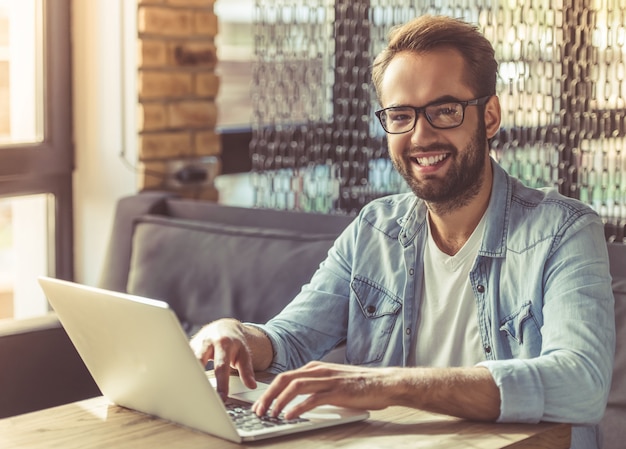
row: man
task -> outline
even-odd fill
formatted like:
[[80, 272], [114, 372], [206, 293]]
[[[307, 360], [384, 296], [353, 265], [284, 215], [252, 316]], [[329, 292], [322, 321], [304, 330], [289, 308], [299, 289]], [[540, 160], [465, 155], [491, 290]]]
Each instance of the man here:
[[[413, 191], [372, 201], [339, 238], [312, 279], [286, 309], [265, 325], [244, 324], [227, 318], [208, 325], [192, 340], [192, 346], [203, 363], [213, 360], [220, 393], [226, 394], [229, 369], [236, 368], [245, 384], [254, 388], [253, 370], [281, 372], [253, 408], [259, 414], [281, 412], [296, 394], [311, 394], [306, 401], [286, 411], [288, 419], [322, 403], [369, 409], [402, 405], [478, 420], [533, 422], [542, 420], [574, 423], [572, 448], [597, 448], [595, 426], [603, 414], [610, 385], [615, 336], [611, 284], [602, 221], [589, 207], [550, 190], [530, 190], [508, 175], [490, 158], [488, 141], [499, 130], [501, 111], [495, 91], [497, 67], [492, 46], [473, 26], [452, 18], [423, 16], [399, 28], [390, 35], [389, 46], [377, 58], [373, 67], [373, 80], [382, 109], [376, 113], [387, 133], [390, 158]], [[346, 365], [315, 362], [340, 343], [346, 343]]]

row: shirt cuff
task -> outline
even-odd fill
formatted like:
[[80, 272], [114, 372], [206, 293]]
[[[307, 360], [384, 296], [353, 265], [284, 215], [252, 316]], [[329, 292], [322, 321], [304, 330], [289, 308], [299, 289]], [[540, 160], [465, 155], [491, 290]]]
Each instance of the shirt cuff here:
[[544, 411], [544, 392], [539, 374], [526, 360], [518, 359], [480, 362], [477, 366], [487, 367], [500, 391], [501, 400], [499, 422], [516, 422], [535, 423], [540, 421]]
[[271, 344], [273, 355], [271, 364], [266, 371], [272, 374], [277, 374], [287, 370], [288, 362], [286, 351], [280, 349], [284, 346], [279, 343], [280, 341], [278, 335], [271, 331], [272, 330], [263, 324], [249, 323], [244, 323], [244, 325], [256, 328], [268, 338]]

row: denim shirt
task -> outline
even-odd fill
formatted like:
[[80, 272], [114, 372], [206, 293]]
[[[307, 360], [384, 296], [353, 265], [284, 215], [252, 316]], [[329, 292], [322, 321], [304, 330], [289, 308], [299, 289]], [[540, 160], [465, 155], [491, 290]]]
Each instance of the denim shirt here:
[[[603, 415], [611, 382], [615, 337], [614, 304], [603, 225], [597, 213], [579, 201], [562, 196], [552, 189], [528, 189], [492, 161], [494, 175], [485, 231], [479, 252], [469, 276], [476, 301], [480, 334], [485, 361], [479, 364], [489, 369], [501, 393], [500, 422], [521, 422], [554, 421], [588, 425], [597, 423]], [[365, 366], [407, 366], [414, 341], [424, 279], [422, 263], [426, 234], [427, 209], [424, 202], [409, 192], [377, 199], [366, 206], [337, 240], [311, 280], [280, 314], [261, 327], [273, 343], [274, 357], [270, 370], [276, 372], [292, 369], [322, 357], [338, 344], [346, 343], [346, 363]], [[595, 447], [594, 426], [580, 427], [573, 430], [573, 447]]]

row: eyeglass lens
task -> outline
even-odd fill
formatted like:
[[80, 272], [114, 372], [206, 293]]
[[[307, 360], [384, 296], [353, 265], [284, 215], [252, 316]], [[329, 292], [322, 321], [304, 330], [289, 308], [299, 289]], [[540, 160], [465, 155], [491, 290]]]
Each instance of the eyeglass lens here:
[[[422, 110], [426, 118], [431, 125], [436, 128], [450, 128], [458, 126], [463, 123], [464, 111], [463, 104], [453, 102], [451, 103], [436, 104], [427, 106]], [[409, 107], [393, 107], [385, 109], [381, 112], [380, 117], [381, 122], [386, 131], [390, 133], [404, 133], [413, 129], [416, 123], [416, 109]]]
[[[463, 105], [459, 103], [443, 103], [426, 106], [423, 110], [424, 115], [430, 124], [436, 128], [453, 128], [463, 123]], [[386, 130], [391, 133], [404, 133], [412, 130], [416, 122], [416, 109], [409, 107], [394, 107], [383, 110], [380, 116], [381, 122]]]

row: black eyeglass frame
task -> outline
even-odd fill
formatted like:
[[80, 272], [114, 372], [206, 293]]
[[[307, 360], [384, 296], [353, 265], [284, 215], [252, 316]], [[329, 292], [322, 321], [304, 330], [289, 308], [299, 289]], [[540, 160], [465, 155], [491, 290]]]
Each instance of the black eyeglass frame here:
[[[421, 107], [408, 106], [393, 106], [375, 111], [375, 114], [384, 130], [387, 134], [403, 134], [411, 132], [415, 129], [420, 112], [423, 112], [423, 115], [431, 126], [436, 129], [452, 129], [460, 126], [463, 124], [465, 116], [465, 110], [467, 106], [482, 106], [494, 95], [488, 95], [465, 101], [454, 100], [448, 101], [437, 101]], [[425, 113], [426, 108], [449, 103], [458, 104], [462, 106], [462, 114], [461, 121], [455, 125], [442, 127], [433, 124], [429, 115]], [[387, 130], [383, 119], [382, 114], [389, 110], [396, 110], [399, 109], [411, 109], [415, 111], [414, 121], [412, 126], [405, 131], [397, 132], [391, 132]]]

